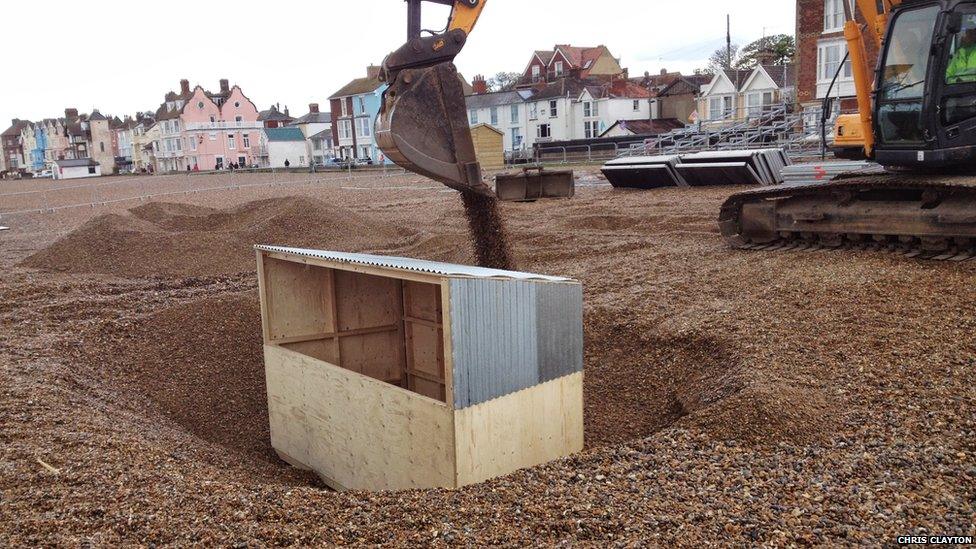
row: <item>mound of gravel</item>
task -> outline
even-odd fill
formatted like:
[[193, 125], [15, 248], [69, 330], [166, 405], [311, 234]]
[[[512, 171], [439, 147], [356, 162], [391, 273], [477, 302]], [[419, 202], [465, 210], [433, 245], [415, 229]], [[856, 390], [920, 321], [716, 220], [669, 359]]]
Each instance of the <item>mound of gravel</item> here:
[[95, 218], [50, 246], [27, 258], [21, 266], [59, 272], [108, 274], [123, 277], [189, 277], [231, 274], [254, 270], [254, 244], [264, 244], [319, 248], [343, 251], [359, 251], [386, 244], [399, 237], [396, 228], [383, 225], [346, 209], [305, 197], [286, 197], [253, 202], [231, 209], [221, 210], [181, 204], [153, 203], [132, 209], [125, 215], [112, 214]]

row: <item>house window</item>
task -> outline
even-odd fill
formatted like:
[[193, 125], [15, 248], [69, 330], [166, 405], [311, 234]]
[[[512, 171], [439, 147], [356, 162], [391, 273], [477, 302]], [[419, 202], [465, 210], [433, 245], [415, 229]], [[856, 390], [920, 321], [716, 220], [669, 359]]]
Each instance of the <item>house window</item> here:
[[497, 107], [491, 107], [490, 112], [491, 125], [496, 126], [498, 125], [499, 121], [498, 111]]
[[239, 124], [243, 122], [243, 117], [241, 116], [236, 116], [235, 121]]
[[511, 124], [518, 124], [520, 120], [519, 111], [518, 105], [511, 105]]
[[[818, 49], [818, 82], [828, 84], [832, 81], [837, 72], [841, 62], [847, 54], [847, 49], [846, 42], [840, 40], [821, 44]], [[845, 63], [838, 80], [852, 80], [853, 76], [851, 60], [849, 58]]]
[[469, 120], [471, 125], [475, 125], [479, 123], [478, 109], [469, 109]]
[[189, 143], [189, 148], [192, 152], [197, 150], [197, 137], [192, 135], [187, 138], [187, 139]]
[[537, 128], [537, 137], [542, 139], [551, 138], [551, 128], [549, 124], [540, 124]]
[[250, 141], [249, 134], [243, 134], [242, 137], [242, 143], [244, 148], [250, 148]]
[[720, 120], [725, 118], [725, 112], [722, 107], [725, 102], [726, 97], [710, 97], [708, 100], [708, 120]]
[[550, 100], [549, 105], [550, 117], [554, 118], [558, 117], [558, 102], [555, 100]]
[[747, 95], [747, 112], [749, 116], [757, 116], [762, 113], [763, 99], [763, 93], [751, 93]]
[[91, 175], [95, 175], [96, 173], [96, 167], [94, 166], [89, 166], [88, 169], [88, 173]]
[[210, 118], [210, 123], [212, 124], [216, 123], [216, 117], [213, 115], [212, 115], [208, 118]]
[[341, 112], [343, 117], [348, 116], [349, 112], [349, 107], [346, 99], [342, 99], [340, 100], [341, 108]]
[[530, 120], [536, 120], [538, 117], [538, 104], [534, 103], [530, 105], [529, 110], [529, 116]]
[[360, 158], [367, 159], [371, 159], [371, 152], [370, 147], [364, 145], [361, 149], [361, 154]]
[[825, 0], [824, 19], [824, 33], [838, 32], [842, 30], [846, 19], [844, 9], [844, 0]]
[[511, 131], [512, 146], [514, 150], [515, 149], [520, 148], [522, 144], [522, 137], [520, 128], [512, 128]]
[[583, 109], [584, 117], [589, 117], [593, 116], [592, 113], [592, 103], [590, 102], [584, 102], [583, 105]]
[[641, 104], [640, 100], [634, 100], [633, 103], [633, 111], [635, 112], [639, 112], [640, 110]]
[[99, 143], [100, 147], [100, 152], [103, 153], [105, 152], [105, 147], [104, 142], [101, 142]]
[[358, 100], [359, 106], [359, 110], [360, 114], [366, 114], [366, 109], [365, 100], [363, 97], [359, 97]]
[[555, 74], [557, 77], [563, 75], [564, 68], [564, 64], [562, 61], [559, 61], [555, 62]]
[[541, 67], [538, 65], [533, 65], [532, 68], [532, 75], [533, 79], [537, 79], [540, 77], [541, 73]]
[[233, 134], [228, 134], [228, 148], [231, 149], [236, 149], [236, 142], [235, 135]]
[[217, 136], [216, 132], [210, 132], [209, 135], [209, 140], [212, 141], [216, 141], [217, 137]]
[[352, 139], [352, 121], [348, 119], [340, 121], [338, 130], [340, 139]]
[[246, 157], [242, 156], [238, 156], [238, 163], [239, 167], [246, 167], [247, 162], [246, 161]]
[[588, 121], [584, 122], [584, 130], [585, 138], [589, 139], [592, 138], [597, 138], [601, 135], [600, 128], [600, 121], [595, 120], [593, 121]]
[[371, 122], [370, 118], [366, 117], [358, 118], [359, 122], [359, 126], [358, 130], [360, 135], [364, 137], [369, 137], [371, 134]]

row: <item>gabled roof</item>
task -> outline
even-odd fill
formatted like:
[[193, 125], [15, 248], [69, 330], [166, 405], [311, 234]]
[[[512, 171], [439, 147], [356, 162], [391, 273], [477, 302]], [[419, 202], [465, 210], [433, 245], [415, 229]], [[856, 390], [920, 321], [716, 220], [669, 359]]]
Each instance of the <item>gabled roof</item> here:
[[328, 98], [333, 99], [364, 94], [373, 93], [384, 84], [377, 77], [366, 77], [354, 79]]
[[323, 130], [309, 137], [309, 139], [331, 139], [332, 135], [332, 130]]
[[478, 128], [482, 128], [483, 127], [488, 129], [500, 135], [504, 135], [503, 131], [489, 124], [485, 123], [481, 123], [471, 127], [472, 131]]
[[264, 130], [267, 136], [269, 142], [301, 142], [305, 141], [305, 137], [299, 128], [291, 126], [293, 127], [277, 128], [269, 128]]
[[779, 88], [795, 87], [795, 65], [791, 64], [786, 65], [761, 65], [761, 68], [766, 72]]
[[270, 109], [260, 112], [258, 118], [259, 121], [292, 121], [294, 118], [278, 110], [276, 106], [273, 105]]
[[0, 135], [6, 137], [17, 136], [21, 133], [23, 129], [31, 125], [30, 121], [16, 119], [11, 126]]
[[507, 105], [523, 103], [525, 101], [526, 95], [516, 91], [503, 91], [477, 95], [470, 95], [466, 97], [466, 103], [469, 109], [476, 109], [489, 108]]
[[690, 93], [696, 95], [700, 94], [701, 87], [709, 83], [713, 79], [712, 75], [701, 74], [695, 75], [683, 76], [675, 80], [658, 92], [658, 97], [664, 97], [688, 94]]
[[331, 114], [327, 112], [320, 112], [316, 113], [310, 113], [300, 118], [294, 120], [291, 124], [296, 125], [318, 123], [331, 123]]
[[104, 121], [108, 120], [105, 116], [100, 113], [96, 108], [92, 113], [89, 118], [90, 121]]
[[672, 130], [685, 127], [685, 124], [676, 119], [670, 118], [668, 119], [646, 120], [620, 120], [611, 125], [601, 136], [605, 135], [617, 126], [621, 127], [631, 132], [635, 135], [657, 135], [662, 133], [666, 133]]
[[724, 70], [723, 72], [730, 82], [734, 85], [737, 90], [741, 90], [746, 81], [752, 75], [753, 71], [749, 70], [732, 69], [730, 70]]

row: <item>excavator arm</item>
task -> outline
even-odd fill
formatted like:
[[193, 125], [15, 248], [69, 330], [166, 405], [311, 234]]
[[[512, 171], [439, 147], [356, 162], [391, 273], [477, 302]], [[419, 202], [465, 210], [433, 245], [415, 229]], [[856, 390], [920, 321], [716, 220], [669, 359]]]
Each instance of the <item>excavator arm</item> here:
[[[872, 157], [875, 144], [873, 121], [873, 107], [871, 98], [873, 87], [872, 69], [868, 63], [868, 56], [864, 33], [869, 30], [878, 48], [882, 47], [891, 10], [901, 4], [903, 0], [856, 0], [857, 6], [864, 15], [867, 22], [866, 26], [859, 23], [854, 15], [853, 11], [847, 19], [844, 32], [852, 65], [852, 71], [854, 79], [858, 106], [858, 114], [845, 115], [838, 118], [835, 129], [835, 138], [842, 141], [845, 136], [853, 137], [855, 142], [862, 146], [865, 156]], [[859, 125], [856, 131], [851, 126], [855, 124]]]
[[[482, 178], [481, 169], [476, 157], [468, 120], [462, 81], [453, 62], [464, 46], [488, 0], [406, 0], [408, 4], [408, 42], [384, 59], [381, 77], [389, 86], [384, 94], [376, 131], [378, 145], [387, 157], [402, 167], [441, 182], [462, 192], [490, 196], [494, 195]], [[443, 32], [432, 32], [425, 36], [421, 28], [421, 11], [424, 1], [453, 6], [447, 27]]]

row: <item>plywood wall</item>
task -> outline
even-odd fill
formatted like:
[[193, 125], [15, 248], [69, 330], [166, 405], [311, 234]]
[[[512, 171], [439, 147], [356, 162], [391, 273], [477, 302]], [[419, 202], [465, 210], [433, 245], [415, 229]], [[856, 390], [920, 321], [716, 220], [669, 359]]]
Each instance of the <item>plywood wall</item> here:
[[391, 490], [425, 487], [454, 487], [456, 480], [453, 413], [446, 404], [302, 355], [279, 346], [267, 345], [265, 349], [272, 441], [273, 446], [291, 460], [316, 471], [334, 489]]
[[464, 486], [513, 472], [519, 469], [539, 465], [581, 451], [583, 447], [583, 373], [579, 372], [553, 381], [455, 412], [458, 486]]

